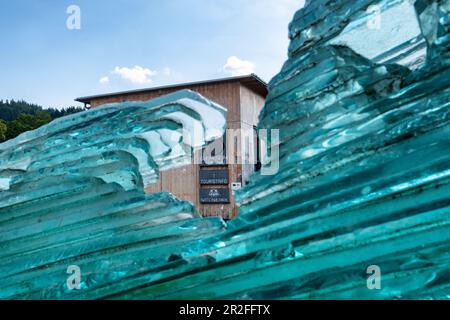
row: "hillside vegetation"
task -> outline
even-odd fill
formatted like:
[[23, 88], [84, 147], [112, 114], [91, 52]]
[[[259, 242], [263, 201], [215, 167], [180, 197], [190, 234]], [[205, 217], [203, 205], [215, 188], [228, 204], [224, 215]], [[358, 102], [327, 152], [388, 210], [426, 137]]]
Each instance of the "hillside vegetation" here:
[[62, 109], [57, 109], [53, 108], [45, 109], [41, 106], [23, 101], [5, 100], [0, 100], [0, 142], [15, 138], [22, 133], [27, 131], [36, 129], [48, 123], [57, 118], [71, 114], [83, 111], [85, 108], [77, 107], [70, 107]]

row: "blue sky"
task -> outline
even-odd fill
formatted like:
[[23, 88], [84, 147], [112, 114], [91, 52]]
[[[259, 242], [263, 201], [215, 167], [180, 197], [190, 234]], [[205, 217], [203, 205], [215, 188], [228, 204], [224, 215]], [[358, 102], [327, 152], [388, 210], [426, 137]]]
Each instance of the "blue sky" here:
[[[304, 0], [71, 0], [18, 0], [12, 1], [0, 0], [0, 99], [22, 99], [49, 107], [63, 107], [76, 104], [73, 99], [80, 96], [215, 78], [254, 72], [267, 81], [278, 72], [286, 58], [288, 45], [287, 28], [296, 10], [303, 6]], [[67, 9], [71, 4], [80, 7], [80, 29], [71, 30], [67, 28], [68, 13]]]

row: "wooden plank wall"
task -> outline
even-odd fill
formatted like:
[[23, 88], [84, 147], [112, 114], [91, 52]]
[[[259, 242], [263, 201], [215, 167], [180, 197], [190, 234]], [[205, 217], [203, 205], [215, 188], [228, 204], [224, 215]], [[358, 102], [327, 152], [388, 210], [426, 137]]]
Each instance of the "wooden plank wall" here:
[[[104, 97], [95, 99], [91, 101], [91, 107], [96, 107], [103, 104], [116, 102], [131, 101], [142, 101], [149, 100], [182, 89], [189, 89], [197, 92], [209, 99], [227, 108], [227, 126], [231, 129], [238, 129], [244, 127], [251, 127], [257, 123], [257, 116], [264, 102], [265, 98], [244, 87], [237, 81], [230, 81], [221, 83], [197, 85], [182, 87], [170, 88], [162, 90], [139, 93], [130, 93], [118, 96]], [[230, 204], [201, 204], [199, 197], [200, 184], [199, 181], [199, 165], [192, 164], [181, 168], [165, 171], [161, 173], [159, 181], [145, 190], [149, 192], [169, 191], [179, 198], [193, 202], [203, 216], [215, 216], [219, 215], [227, 219], [232, 218], [235, 207], [234, 200], [231, 189], [231, 183], [242, 180], [242, 166], [238, 164], [228, 165], [229, 175]], [[246, 177], [251, 174], [252, 168], [246, 168]], [[193, 156], [199, 159], [200, 151]], [[227, 146], [231, 147], [230, 142], [227, 138]]]
[[[265, 102], [265, 98], [246, 87], [241, 85], [240, 90], [240, 116], [241, 128], [246, 130], [253, 131], [255, 126], [258, 124], [258, 118], [261, 111], [263, 107]], [[241, 169], [242, 171], [242, 179], [243, 187], [247, 184], [251, 176], [254, 172], [255, 167], [254, 164], [243, 164]], [[256, 145], [257, 141], [256, 130], [253, 138], [254, 156], [256, 160], [257, 154]], [[242, 141], [243, 148], [247, 148], [246, 141]]]

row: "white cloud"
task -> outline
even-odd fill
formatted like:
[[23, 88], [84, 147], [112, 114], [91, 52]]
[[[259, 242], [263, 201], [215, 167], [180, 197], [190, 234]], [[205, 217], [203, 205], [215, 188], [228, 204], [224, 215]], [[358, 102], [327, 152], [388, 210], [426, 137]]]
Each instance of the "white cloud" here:
[[108, 76], [104, 76], [102, 77], [101, 77], [99, 81], [101, 85], [102, 84], [108, 84], [109, 82], [109, 78]]
[[155, 76], [158, 73], [155, 71], [153, 71], [147, 68], [144, 68], [140, 66], [136, 66], [132, 68], [122, 67], [116, 66], [113, 72], [111, 73], [118, 75], [122, 78], [134, 84], [147, 84], [152, 83], [152, 81], [151, 77]]
[[227, 59], [227, 63], [222, 68], [224, 72], [232, 75], [233, 76], [239, 76], [254, 73], [256, 67], [254, 63], [250, 61], [244, 60], [242, 60], [235, 56], [232, 56]]

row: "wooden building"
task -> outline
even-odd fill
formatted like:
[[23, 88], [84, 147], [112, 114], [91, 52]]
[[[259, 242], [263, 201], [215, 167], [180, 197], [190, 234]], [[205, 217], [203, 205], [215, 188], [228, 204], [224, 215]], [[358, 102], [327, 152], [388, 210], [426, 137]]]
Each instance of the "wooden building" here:
[[[75, 100], [93, 108], [108, 103], [130, 101], [143, 101], [155, 98], [182, 89], [189, 89], [197, 92], [227, 109], [227, 128], [232, 130], [223, 138], [225, 156], [234, 147], [233, 154], [240, 156], [252, 149], [257, 154], [257, 143], [244, 142], [241, 134], [236, 134], [236, 129], [255, 130], [258, 120], [258, 116], [264, 104], [267, 93], [267, 84], [253, 73], [252, 75], [227, 78], [130, 91], [113, 93], [79, 98]], [[243, 163], [242, 158], [235, 161], [230, 161], [217, 162], [213, 164], [192, 164], [184, 167], [162, 172], [159, 181], [145, 191], [150, 192], [169, 191], [179, 198], [192, 201], [204, 216], [214, 216], [219, 215], [226, 219], [232, 218], [236, 213], [233, 194], [234, 191], [247, 183], [251, 174], [258, 169], [258, 165]]]

